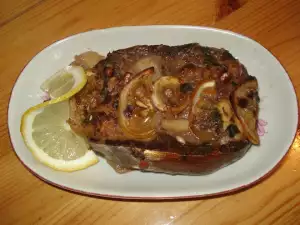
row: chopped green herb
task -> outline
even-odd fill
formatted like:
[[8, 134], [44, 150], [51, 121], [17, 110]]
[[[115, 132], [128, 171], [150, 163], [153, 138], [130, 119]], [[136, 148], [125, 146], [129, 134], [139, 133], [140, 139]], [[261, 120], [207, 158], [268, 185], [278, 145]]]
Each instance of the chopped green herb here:
[[240, 132], [238, 128], [235, 124], [231, 124], [227, 127], [226, 131], [227, 129], [230, 138], [233, 138], [237, 133], [241, 133]]
[[222, 119], [221, 115], [217, 109], [215, 109], [212, 113], [212, 120], [215, 122], [220, 122]]
[[113, 103], [113, 108], [117, 109], [119, 104], [119, 103], [118, 99], [115, 99]]
[[105, 87], [101, 90], [100, 94], [101, 102], [104, 102], [106, 100], [108, 93], [107, 87], [106, 89]]
[[192, 91], [193, 91], [193, 87], [191, 83], [184, 83], [180, 85], [180, 92], [185, 93]]
[[232, 86], [237, 86], [237, 83], [234, 81], [230, 82], [232, 83]]
[[86, 124], [90, 122], [89, 118], [83, 118], [81, 121], [81, 123]]

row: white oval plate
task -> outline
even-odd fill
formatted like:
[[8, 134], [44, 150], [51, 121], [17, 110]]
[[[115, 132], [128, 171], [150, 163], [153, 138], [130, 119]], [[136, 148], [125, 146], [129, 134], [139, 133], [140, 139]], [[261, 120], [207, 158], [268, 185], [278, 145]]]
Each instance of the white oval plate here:
[[[8, 121], [11, 140], [16, 153], [25, 166], [36, 175], [46, 181], [60, 187], [77, 192], [105, 197], [126, 198], [187, 198], [227, 193], [255, 183], [267, 174], [277, 165], [287, 152], [293, 141], [297, 127], [298, 115], [297, 101], [294, 89], [287, 73], [273, 55], [258, 43], [246, 37], [227, 31], [203, 27], [177, 26], [137, 26], [135, 27], [124, 27], [90, 31], [72, 36], [52, 44], [35, 56], [21, 73], [12, 91], [8, 114]], [[19, 130], [21, 115], [28, 108], [41, 102], [40, 96], [42, 93], [39, 88], [42, 82], [61, 68], [69, 64], [75, 55], [88, 50], [93, 50], [104, 54], [114, 50], [141, 44], [160, 44], [175, 45], [184, 44], [196, 41], [202, 45], [226, 48], [245, 65], [249, 73], [257, 77], [260, 87], [261, 105], [260, 117], [267, 122], [267, 126], [261, 128], [261, 136], [264, 128], [266, 132], [261, 138], [261, 145], [251, 147], [248, 153], [240, 160], [212, 174], [203, 176], [173, 176], [164, 174], [146, 173], [136, 171], [125, 174], [117, 174], [103, 159], [96, 165], [85, 170], [72, 173], [67, 173], [55, 171], [43, 165], [35, 159], [24, 144]]]

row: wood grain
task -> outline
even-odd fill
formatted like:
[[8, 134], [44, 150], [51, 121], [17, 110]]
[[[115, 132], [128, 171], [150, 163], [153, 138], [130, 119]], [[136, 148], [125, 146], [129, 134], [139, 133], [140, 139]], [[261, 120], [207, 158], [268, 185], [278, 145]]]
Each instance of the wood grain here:
[[0, 4], [0, 27], [6, 24], [23, 14], [40, 4], [43, 1], [41, 0], [13, 0], [11, 1], [1, 1]]
[[218, 21], [223, 18], [229, 15], [240, 8], [241, 7], [248, 1], [246, 0], [218, 0], [216, 3], [216, 20]]
[[189, 201], [149, 202], [125, 201], [118, 201], [82, 196], [59, 189], [45, 183], [37, 178], [27, 171], [17, 158], [11, 147], [7, 130], [7, 108], [11, 89], [21, 70], [32, 57], [45, 47], [55, 41], [67, 36], [92, 29], [126, 25], [163, 24], [177, 24], [204, 25], [227, 29], [246, 35], [258, 41], [270, 50], [282, 63], [288, 72], [296, 89], [297, 95], [300, 96], [300, 79], [298, 66], [300, 62], [300, 0], [249, 0], [230, 13], [217, 18], [218, 8], [218, 1], [194, 0], [181, 1], [177, 0], [160, 1], [156, 0], [129, 0], [125, 1], [117, 0], [72, 0], [20, 1], [12, 0], [7, 7], [0, 4], [0, 47], [1, 58], [0, 63], [0, 135], [0, 224], [129, 224], [148, 224], [152, 225], [171, 224], [220, 224], [227, 225], [236, 224], [243, 225], [249, 224], [296, 225], [300, 223], [300, 134], [298, 134], [294, 144], [279, 168], [269, 177], [254, 187], [232, 195]]

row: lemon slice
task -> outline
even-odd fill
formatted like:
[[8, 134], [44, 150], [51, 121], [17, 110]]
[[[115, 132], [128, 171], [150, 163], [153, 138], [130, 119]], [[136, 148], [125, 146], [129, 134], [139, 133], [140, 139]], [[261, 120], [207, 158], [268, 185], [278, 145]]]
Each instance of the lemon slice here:
[[216, 84], [214, 80], [210, 80], [205, 82], [200, 85], [199, 86], [196, 90], [196, 91], [192, 100], [192, 113], [193, 111], [193, 114], [196, 109], [197, 104], [202, 96], [204, 94], [208, 92], [208, 94], [216, 95], [215, 94], [216, 88]]
[[[70, 172], [86, 168], [98, 162], [98, 158], [94, 152], [90, 150], [85, 138], [80, 136], [73, 131], [72, 130], [67, 122], [69, 115], [69, 104], [68, 99], [82, 89], [86, 83], [86, 78], [84, 70], [80, 67], [74, 67], [72, 71], [76, 71], [75, 85], [66, 89], [64, 94], [46, 102], [37, 105], [27, 110], [22, 117], [20, 130], [26, 145], [37, 159], [44, 164], [52, 168], [57, 170]], [[48, 85], [50, 89], [53, 83], [49, 82]]]
[[71, 97], [75, 93], [79, 91], [77, 90], [82, 88], [82, 84], [84, 85], [86, 82], [86, 78], [85, 73], [83, 68], [79, 66], [67, 66], [67, 67], [57, 72], [45, 81], [42, 84], [40, 88], [45, 92], [49, 94], [51, 98], [57, 98], [62, 96], [71, 90]]

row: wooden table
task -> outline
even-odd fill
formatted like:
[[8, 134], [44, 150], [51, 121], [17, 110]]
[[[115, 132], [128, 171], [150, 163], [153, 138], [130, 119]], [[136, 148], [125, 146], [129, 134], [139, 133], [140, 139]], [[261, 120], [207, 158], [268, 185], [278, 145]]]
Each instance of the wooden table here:
[[300, 61], [300, 0], [250, 0], [238, 1], [228, 0], [216, 2], [212, 0], [166, 0], [162, 1], [154, 0], [108, 0], [3, 0], [0, 4], [0, 117], [0, 224], [127, 224], [161, 225], [166, 224], [224, 224], [228, 225], [237, 224], [262, 224], [295, 225], [300, 223], [300, 136], [298, 135], [291, 149], [279, 168], [269, 177], [250, 189], [234, 194], [220, 197], [189, 201], [150, 202], [120, 201], [87, 197], [61, 190], [45, 183], [30, 173], [18, 160], [11, 146], [7, 129], [7, 108], [11, 90], [22, 68], [30, 61], [33, 56], [52, 42], [73, 34], [93, 29], [127, 25], [166, 24], [202, 25], [228, 29], [246, 35], [258, 41], [270, 50], [282, 63], [288, 72], [299, 96], [300, 92], [300, 71], [299, 67]]

